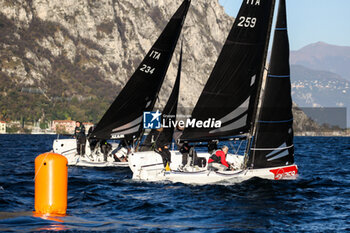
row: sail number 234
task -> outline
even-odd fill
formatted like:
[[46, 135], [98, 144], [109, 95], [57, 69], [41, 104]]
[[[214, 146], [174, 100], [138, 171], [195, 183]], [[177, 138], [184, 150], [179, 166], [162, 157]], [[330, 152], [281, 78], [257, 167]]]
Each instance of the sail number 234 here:
[[[155, 70], [155, 68], [153, 68], [147, 65], [143, 64], [142, 63], [142, 67], [140, 69], [141, 71], [146, 73], [147, 74], [153, 74]], [[151, 58], [157, 60], [159, 60], [161, 56], [161, 53], [154, 50], [152, 50], [149, 56]]]
[[142, 71], [146, 73], [147, 74], [153, 74], [155, 70], [155, 68], [153, 68], [144, 64], [143, 64], [141, 68], [139, 69]]

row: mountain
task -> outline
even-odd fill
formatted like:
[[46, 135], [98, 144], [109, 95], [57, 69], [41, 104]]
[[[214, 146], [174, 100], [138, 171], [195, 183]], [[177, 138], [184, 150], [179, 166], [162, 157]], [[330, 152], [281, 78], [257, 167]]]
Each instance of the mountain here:
[[308, 68], [316, 70], [322, 70], [331, 72], [337, 74], [350, 81], [350, 47], [344, 46], [340, 46], [332, 45], [322, 42], [311, 44], [304, 47], [297, 51], [292, 51], [290, 56], [291, 64], [298, 65], [302, 65]]
[[[341, 127], [346, 127], [346, 121], [350, 122], [350, 110], [346, 111], [346, 108], [350, 109], [350, 82], [337, 74], [327, 71], [313, 70], [300, 65], [291, 65], [292, 93], [293, 101], [307, 113], [312, 118], [321, 124], [326, 123], [333, 125], [337, 125]], [[347, 114], [348, 118], [345, 118]]]
[[[97, 121], [101, 116], [132, 74], [183, 0], [101, 0], [97, 1], [85, 0], [76, 1], [40, 0], [1, 0], [0, 5], [0, 97], [0, 118], [9, 119], [24, 119], [31, 121], [42, 119], [64, 119], [68, 118]], [[183, 34], [180, 39], [184, 41], [184, 55], [180, 102], [182, 106], [190, 107], [194, 105], [222, 47], [233, 21], [224, 11], [217, 1], [196, 0], [192, 2], [183, 30]], [[176, 71], [179, 53], [178, 45], [160, 95], [158, 106], [163, 106], [169, 94], [176, 76]]]
[[[88, 0], [70, 1], [48, 0], [1, 0], [0, 8], [0, 119], [43, 122], [55, 119], [71, 119], [97, 122], [132, 74], [180, 4], [183, 0]], [[197, 0], [192, 2], [183, 30], [183, 34], [180, 39], [184, 41], [184, 48], [180, 100], [180, 108], [189, 113], [196, 102], [220, 52], [234, 19], [228, 16], [218, 1]], [[179, 46], [176, 50], [156, 106], [164, 106], [175, 80], [179, 55]], [[309, 120], [304, 113], [298, 110], [296, 116], [296, 131], [302, 131], [305, 127], [309, 129], [316, 128], [317, 124]]]

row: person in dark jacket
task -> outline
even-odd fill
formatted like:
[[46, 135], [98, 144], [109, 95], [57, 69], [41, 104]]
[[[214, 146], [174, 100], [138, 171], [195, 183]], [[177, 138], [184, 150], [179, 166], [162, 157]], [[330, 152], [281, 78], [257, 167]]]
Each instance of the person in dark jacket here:
[[160, 154], [163, 160], [164, 168], [168, 163], [170, 166], [171, 158], [171, 152], [170, 154], [168, 143], [164, 138], [160, 137], [159, 137], [163, 130], [163, 128], [160, 128], [156, 130], [154, 136], [155, 134], [156, 138], [152, 139], [152, 149], [154, 146], [154, 151]]
[[180, 150], [182, 148], [183, 144], [184, 143], [180, 142], [180, 139], [183, 133], [184, 129], [184, 127], [179, 127], [181, 126], [177, 125], [175, 131], [174, 129], [173, 138], [177, 146], [177, 149]]
[[189, 154], [191, 147], [188, 143], [183, 143], [179, 151], [181, 152], [182, 156], [182, 166], [181, 168], [185, 167], [188, 161]]
[[166, 145], [159, 147], [155, 149], [156, 152], [160, 154], [163, 160], [164, 167], [166, 167], [168, 163], [169, 167], [170, 166], [171, 160], [171, 154], [169, 150], [169, 147]]
[[86, 137], [85, 132], [85, 128], [83, 124], [81, 122], [77, 121], [74, 133], [74, 137], [76, 138], [77, 144], [77, 154], [83, 156], [85, 155]]
[[112, 145], [105, 140], [101, 140], [100, 143], [100, 149], [104, 156], [104, 161], [107, 162], [107, 158], [108, 154], [111, 150], [112, 149]]
[[209, 158], [208, 163], [209, 163], [208, 168], [211, 170], [217, 170], [222, 171], [231, 169], [230, 168], [230, 166], [226, 160], [226, 156], [228, 152], [229, 148], [227, 146], [223, 146], [221, 150], [218, 150]]
[[89, 128], [87, 137], [88, 137], [89, 144], [91, 152], [92, 153], [96, 147], [96, 146], [98, 142], [98, 140], [93, 138], [91, 138], [91, 135], [96, 126], [94, 124], [93, 126]]

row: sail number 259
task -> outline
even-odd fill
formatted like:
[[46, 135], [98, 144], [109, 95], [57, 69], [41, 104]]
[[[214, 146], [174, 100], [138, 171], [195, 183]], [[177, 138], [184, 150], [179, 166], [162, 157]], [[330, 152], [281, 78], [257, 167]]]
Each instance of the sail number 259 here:
[[239, 21], [238, 26], [241, 27], [247, 27], [247, 28], [249, 27], [254, 28], [256, 24], [257, 20], [256, 18], [250, 17], [241, 16], [239, 19]]
[[155, 68], [153, 68], [144, 64], [143, 64], [141, 68], [139, 69], [142, 71], [148, 74], [153, 74], [155, 70]]

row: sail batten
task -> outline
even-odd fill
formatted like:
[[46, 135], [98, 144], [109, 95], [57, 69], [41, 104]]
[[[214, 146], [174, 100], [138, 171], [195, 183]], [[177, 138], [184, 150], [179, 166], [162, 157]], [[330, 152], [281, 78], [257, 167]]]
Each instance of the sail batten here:
[[276, 75], [268, 74], [268, 76], [266, 77], [273, 78], [290, 78], [290, 75]]
[[257, 121], [257, 125], [252, 147], [249, 154], [248, 166], [255, 168], [275, 167], [289, 165], [294, 163], [293, 125], [292, 103], [290, 75], [289, 54], [289, 46], [287, 26], [286, 9], [285, 0], [280, 0], [275, 32], [270, 61], [270, 65], [261, 104], [259, 118]]
[[[117, 136], [119, 137], [126, 136], [139, 137], [142, 131], [142, 116], [145, 111], [152, 111], [167, 71], [179, 37], [189, 8], [191, 0], [184, 0], [152, 47], [147, 54], [144, 59], [129, 80], [97, 125], [91, 135], [92, 138], [107, 139]], [[130, 134], [128, 135], [119, 135], [121, 134]]]
[[268, 124], [275, 123], [282, 123], [293, 122], [294, 119], [292, 118], [293, 119], [285, 120], [271, 121], [267, 121], [259, 120], [258, 123], [264, 123]]

